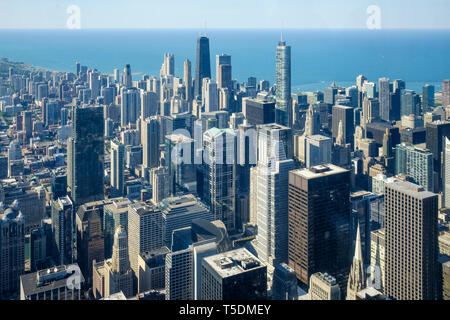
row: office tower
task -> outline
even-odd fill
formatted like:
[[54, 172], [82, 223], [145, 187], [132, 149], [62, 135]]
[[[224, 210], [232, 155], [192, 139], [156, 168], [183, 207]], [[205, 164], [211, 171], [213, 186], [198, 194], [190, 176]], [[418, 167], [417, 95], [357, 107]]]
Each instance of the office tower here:
[[298, 300], [297, 283], [297, 279], [294, 270], [285, 263], [282, 263], [275, 266], [273, 275], [272, 290], [272, 300]]
[[438, 270], [438, 239], [437, 221], [438, 203], [438, 196], [425, 190], [420, 186], [404, 181], [393, 182], [385, 185], [386, 239], [386, 271], [385, 294], [397, 300], [433, 300], [437, 298], [438, 279], [440, 276]]
[[162, 217], [161, 212], [158, 208], [141, 203], [135, 203], [129, 206], [128, 217], [128, 241], [130, 265], [134, 273], [134, 277], [136, 278], [138, 274], [138, 255], [144, 252], [157, 249], [163, 246], [162, 223]]
[[77, 259], [81, 270], [88, 284], [91, 284], [92, 276], [92, 265], [94, 260], [99, 261], [104, 260], [104, 254], [105, 250], [104, 243], [104, 236], [102, 226], [102, 218], [103, 209], [102, 211], [103, 204], [96, 205], [96, 202], [84, 203], [78, 210], [76, 214], [77, 240]]
[[391, 120], [390, 112], [391, 108], [390, 103], [390, 83], [388, 78], [380, 78], [379, 81], [379, 93], [378, 97], [380, 106], [379, 105], [380, 111], [380, 117], [382, 120], [389, 121]]
[[134, 88], [130, 89], [123, 88], [121, 95], [121, 126], [124, 127], [128, 126], [130, 124], [135, 124], [137, 119], [139, 118], [141, 102], [140, 101], [140, 94], [138, 90]]
[[450, 138], [450, 122], [444, 121], [435, 121], [426, 125], [426, 148], [432, 152], [433, 156], [433, 169], [435, 172], [435, 186], [434, 191], [438, 193], [441, 189], [443, 184], [442, 181], [442, 167], [443, 161], [441, 160], [442, 156], [444, 141], [444, 137]]
[[358, 75], [356, 79], [356, 85], [359, 91], [361, 92], [364, 84], [368, 79], [363, 75]]
[[185, 249], [171, 252], [166, 255], [165, 268], [165, 290], [166, 300], [192, 300], [194, 291], [193, 286], [193, 252], [190, 247]]
[[361, 246], [360, 228], [359, 223], [357, 229], [357, 234], [355, 247], [355, 251], [347, 285], [347, 293], [346, 300], [356, 300], [356, 294], [360, 291], [366, 287], [366, 282], [365, 271]]
[[218, 111], [219, 107], [218, 102], [219, 104], [218, 93], [217, 84], [214, 80], [210, 79], [204, 78], [204, 84], [203, 82], [204, 90], [204, 96], [203, 94], [205, 112], [211, 112]]
[[379, 119], [379, 103], [378, 99], [365, 97], [363, 100], [362, 116], [361, 120], [361, 124], [363, 128], [366, 128], [367, 124], [374, 122]]
[[242, 111], [248, 124], [253, 125], [267, 124], [271, 123], [275, 123], [275, 102], [257, 98], [256, 99], [248, 98], [244, 98], [243, 101], [243, 106]]
[[435, 88], [433, 85], [429, 84], [425, 84], [423, 87], [423, 92], [422, 103], [423, 111], [428, 111], [432, 109], [434, 107], [435, 103]]
[[164, 56], [164, 61], [161, 69], [160, 74], [161, 77], [168, 76], [173, 76], [175, 75], [174, 70], [175, 66], [174, 61], [174, 55], [169, 53], [165, 53]]
[[396, 146], [395, 150], [396, 166], [396, 174], [405, 174], [412, 178], [414, 183], [422, 186], [428, 191], [433, 191], [433, 155], [429, 150], [415, 146], [403, 143]]
[[80, 62], [76, 62], [76, 75], [78, 76], [80, 73], [80, 66], [81, 68]]
[[143, 91], [141, 90], [140, 98], [141, 106], [140, 113], [141, 119], [146, 119], [149, 117], [154, 116], [158, 114], [158, 97], [156, 93], [149, 91]]
[[142, 137], [141, 139], [143, 147], [143, 166], [149, 169], [154, 168], [159, 166], [160, 154], [160, 124], [159, 120], [157, 116], [153, 116], [144, 120], [142, 123]]
[[91, 97], [92, 99], [96, 99], [99, 96], [100, 92], [100, 86], [101, 88], [100, 79], [100, 74], [94, 70], [92, 70], [88, 73], [89, 87], [90, 91], [91, 89]]
[[333, 105], [335, 104], [335, 96], [336, 96], [338, 92], [338, 88], [334, 86], [334, 82], [333, 85], [324, 89], [324, 103], [330, 104]]
[[166, 198], [160, 202], [159, 207], [162, 213], [163, 227], [163, 234], [165, 245], [169, 247], [171, 246], [172, 234], [174, 230], [191, 226], [193, 219], [203, 219], [207, 221], [212, 221], [214, 220], [211, 212], [207, 206], [206, 206], [191, 194], [186, 195]]
[[119, 83], [120, 81], [120, 76], [119, 69], [115, 68], [117, 69], [114, 69], [113, 75], [114, 77], [114, 81], [115, 83]]
[[45, 107], [43, 111], [43, 116], [46, 128], [47, 127], [58, 123], [59, 104], [57, 100], [51, 99], [43, 105], [45, 106]]
[[267, 297], [267, 266], [245, 248], [241, 248], [204, 258], [202, 265], [202, 300], [265, 300]]
[[276, 51], [276, 108], [275, 113], [276, 123], [281, 125], [290, 127], [292, 118], [291, 113], [291, 47], [286, 45], [286, 41], [279, 41]]
[[211, 128], [203, 134], [203, 156], [204, 162], [202, 167], [203, 171], [203, 195], [202, 197], [206, 204], [210, 206], [215, 219], [221, 220], [225, 225], [229, 232], [235, 231], [236, 225], [235, 207], [236, 185], [235, 147], [236, 141], [236, 135], [234, 131], [230, 129], [225, 129]]
[[450, 141], [448, 137], [445, 137], [444, 143], [443, 158], [443, 184], [442, 186], [444, 198], [443, 204], [445, 208], [450, 208]]
[[309, 289], [308, 294], [310, 300], [341, 300], [341, 291], [339, 286], [335, 278], [327, 273], [318, 272], [311, 275], [309, 283]]
[[86, 202], [104, 199], [104, 130], [103, 109], [100, 107], [90, 106], [81, 108], [74, 108], [73, 114], [72, 135], [68, 142], [68, 150], [67, 163], [68, 171], [67, 178], [71, 196], [76, 206]]
[[216, 55], [216, 77], [219, 82], [219, 75], [218, 77], [219, 71], [219, 67], [222, 65], [231, 65], [231, 55], [225, 54], [219, 54], [221, 55]]
[[124, 66], [124, 71], [122, 77], [122, 85], [126, 87], [127, 88], [131, 88], [132, 86], [132, 77], [130, 64], [126, 64], [125, 68]]
[[171, 251], [165, 246], [158, 249], [142, 253], [139, 255], [138, 260], [139, 267], [138, 284], [138, 292], [145, 292], [151, 290], [157, 290], [165, 288], [165, 262], [167, 254]]
[[336, 139], [338, 135], [339, 130], [339, 123], [342, 122], [343, 134], [343, 139], [342, 143], [345, 144], [351, 143], [349, 144], [353, 145], [353, 136], [355, 131], [354, 126], [354, 115], [353, 108], [346, 106], [336, 105], [332, 107], [332, 136]]
[[204, 78], [211, 78], [210, 54], [209, 45], [209, 38], [202, 36], [200, 36], [197, 41], [196, 62], [195, 88], [194, 93], [194, 98], [198, 97], [202, 98], [202, 87]]
[[311, 274], [318, 272], [327, 272], [336, 278], [343, 293], [346, 286], [346, 277], [350, 268], [350, 259], [349, 255], [350, 241], [349, 221], [350, 217], [350, 171], [330, 164], [290, 171], [289, 178], [289, 266], [295, 270], [298, 279], [307, 286]]
[[113, 196], [122, 196], [124, 192], [124, 180], [125, 158], [125, 146], [116, 140], [111, 140], [111, 153], [110, 157], [111, 161], [111, 182], [112, 192]]
[[307, 136], [305, 140], [305, 163], [307, 168], [327, 163], [331, 163], [332, 149], [332, 139], [328, 137], [321, 135], [313, 135], [311, 136]]
[[131, 203], [130, 199], [124, 198], [116, 198], [110, 203], [104, 205], [103, 210], [103, 226], [105, 253], [105, 258], [108, 259], [112, 257], [112, 248], [114, 240], [114, 235], [117, 228], [121, 225], [126, 231], [128, 228], [128, 207]]
[[20, 276], [20, 300], [81, 300], [81, 289], [84, 284], [84, 278], [82, 274], [74, 275], [79, 268], [80, 267], [76, 264], [61, 265]]
[[373, 99], [376, 98], [376, 87], [375, 83], [365, 81], [362, 87], [362, 90], [363, 98]]
[[230, 64], [223, 64], [218, 66], [218, 70], [217, 77], [218, 88], [222, 88], [220, 89], [226, 88], [230, 90], [232, 90], [232, 68]]
[[287, 157], [284, 140], [280, 140], [280, 126], [274, 126], [274, 128], [266, 127], [259, 127], [258, 142], [258, 148], [261, 152], [255, 173], [257, 176], [256, 181], [257, 193], [256, 197], [258, 229], [257, 239], [257, 250], [259, 259], [270, 265], [274, 266], [283, 262], [287, 262], [288, 234], [288, 179], [289, 171], [294, 168], [293, 160]]
[[27, 145], [29, 140], [28, 139], [32, 137], [32, 123], [33, 125], [32, 112], [30, 111], [24, 111], [20, 114], [22, 114], [22, 123], [23, 131], [25, 131], [26, 143]]
[[370, 247], [370, 260], [371, 274], [370, 278], [374, 280], [374, 287], [377, 289], [384, 289], [385, 285], [385, 254], [386, 250], [385, 239], [385, 229], [378, 229], [371, 232], [371, 236], [370, 240], [371, 242]]
[[52, 234], [53, 238], [52, 243], [53, 258], [54, 256], [56, 263], [60, 265], [73, 263], [75, 258], [75, 241], [76, 237], [75, 220], [72, 200], [67, 196], [51, 201]]
[[450, 105], [450, 80], [444, 80], [442, 83], [442, 106], [445, 107]]
[[37, 99], [38, 101], [42, 101], [43, 99], [48, 97], [48, 85], [44, 83], [42, 83], [37, 85]]
[[168, 183], [169, 187], [169, 194], [175, 194], [179, 191], [196, 191], [196, 180], [194, 158], [194, 140], [182, 134], [171, 134], [166, 136], [166, 140], [165, 144], [166, 148], [165, 152], [166, 158], [166, 163], [168, 167], [169, 179]]
[[152, 197], [152, 201], [155, 205], [159, 204], [162, 200], [170, 196], [169, 183], [169, 173], [167, 167], [160, 166], [156, 168], [152, 168], [150, 174], [151, 183], [153, 192]]
[[421, 111], [420, 96], [415, 93], [414, 91], [410, 90], [402, 89], [404, 90], [401, 90], [400, 102], [401, 116], [408, 115], [420, 115]]
[[15, 201], [11, 206], [5, 206], [3, 203], [0, 209], [0, 294], [0, 299], [14, 298], [17, 294], [19, 289], [19, 278], [25, 271], [25, 253], [24, 249], [25, 243], [25, 234], [24, 217], [17, 204]]
[[133, 292], [133, 288], [132, 271], [130, 267], [129, 251], [128, 246], [128, 239], [126, 231], [122, 226], [118, 226], [115, 232], [114, 237], [114, 241], [112, 253], [111, 264], [111, 270], [109, 274], [110, 294], [122, 291], [126, 297], [131, 297]]
[[184, 75], [183, 79], [185, 87], [185, 97], [186, 101], [190, 102], [193, 100], [192, 91], [192, 80], [191, 65], [191, 61], [187, 58], [184, 62]]

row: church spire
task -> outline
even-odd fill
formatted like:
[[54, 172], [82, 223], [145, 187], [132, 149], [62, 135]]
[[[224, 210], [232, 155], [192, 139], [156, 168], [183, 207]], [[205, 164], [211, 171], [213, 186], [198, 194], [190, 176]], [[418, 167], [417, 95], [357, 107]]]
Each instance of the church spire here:
[[365, 273], [361, 246], [360, 231], [360, 226], [358, 222], [354, 256], [352, 265], [348, 280], [347, 289], [347, 295], [346, 300], [356, 300], [356, 294], [360, 291], [365, 288], [366, 284]]

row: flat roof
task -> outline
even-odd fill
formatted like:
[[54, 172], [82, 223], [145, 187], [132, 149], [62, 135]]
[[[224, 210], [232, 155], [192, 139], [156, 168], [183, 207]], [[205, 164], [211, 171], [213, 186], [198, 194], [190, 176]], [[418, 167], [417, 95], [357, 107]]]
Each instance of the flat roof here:
[[242, 273], [261, 268], [266, 267], [266, 265], [257, 258], [245, 248], [240, 248], [233, 250], [218, 254], [205, 258], [204, 259], [205, 263], [206, 263], [212, 267], [214, 271], [218, 273], [222, 278], [226, 278]]
[[310, 167], [311, 168], [298, 169], [290, 171], [291, 173], [302, 177], [306, 179], [312, 179], [333, 175], [339, 173], [349, 172], [348, 171], [348, 170], [338, 166], [331, 164], [323, 164], [325, 165], [321, 165]]

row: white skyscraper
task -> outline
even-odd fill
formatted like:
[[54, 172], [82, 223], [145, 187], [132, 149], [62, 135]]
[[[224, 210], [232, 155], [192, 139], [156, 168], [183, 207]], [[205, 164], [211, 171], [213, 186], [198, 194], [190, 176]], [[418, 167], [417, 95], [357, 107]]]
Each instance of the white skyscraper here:
[[390, 86], [389, 79], [387, 78], [380, 78], [379, 81], [379, 99], [380, 117], [382, 120], [389, 121], [391, 117], [390, 114]]
[[111, 143], [111, 184], [113, 191], [114, 196], [122, 196], [124, 189], [124, 177], [123, 173], [125, 165], [125, 146], [116, 140], [112, 140]]
[[205, 79], [204, 84], [204, 98], [205, 112], [209, 112], [218, 111], [218, 102], [219, 104], [218, 91], [217, 84], [214, 80], [210, 79]]
[[444, 151], [444, 175], [443, 179], [444, 203], [445, 208], [450, 208], [450, 140], [446, 137], [445, 136]]

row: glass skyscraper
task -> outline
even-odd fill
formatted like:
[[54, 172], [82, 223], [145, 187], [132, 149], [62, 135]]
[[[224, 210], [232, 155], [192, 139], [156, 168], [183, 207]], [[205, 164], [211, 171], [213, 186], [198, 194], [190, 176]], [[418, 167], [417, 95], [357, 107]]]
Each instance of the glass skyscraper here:
[[202, 36], [198, 38], [197, 43], [196, 67], [195, 87], [194, 96], [202, 96], [202, 90], [203, 78], [211, 78], [210, 54], [209, 45], [209, 38]]
[[276, 119], [276, 123], [286, 126], [290, 126], [290, 120], [292, 117], [290, 113], [291, 107], [291, 47], [287, 46], [285, 41], [279, 41], [276, 51], [276, 111], [275, 115]]

